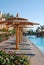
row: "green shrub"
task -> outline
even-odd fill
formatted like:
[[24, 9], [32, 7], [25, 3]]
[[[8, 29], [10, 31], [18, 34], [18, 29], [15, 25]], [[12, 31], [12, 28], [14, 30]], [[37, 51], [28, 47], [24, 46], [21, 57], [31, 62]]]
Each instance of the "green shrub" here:
[[9, 31], [5, 28], [3, 28], [2, 30], [3, 32], [7, 32]]
[[10, 30], [8, 31], [12, 34], [15, 34], [15, 30]]
[[2, 40], [2, 36], [0, 36], [0, 43]]
[[15, 54], [15, 53], [11, 55], [12, 54], [7, 54], [1, 50], [0, 53], [0, 65], [30, 65], [27, 60], [27, 58], [21, 55], [19, 56]]

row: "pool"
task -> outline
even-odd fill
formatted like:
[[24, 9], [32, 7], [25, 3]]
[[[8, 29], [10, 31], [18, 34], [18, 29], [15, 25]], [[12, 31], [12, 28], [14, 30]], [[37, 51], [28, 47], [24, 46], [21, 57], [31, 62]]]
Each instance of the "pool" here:
[[44, 54], [44, 37], [40, 37], [32, 36], [28, 36], [29, 40], [30, 40], [41, 50]]

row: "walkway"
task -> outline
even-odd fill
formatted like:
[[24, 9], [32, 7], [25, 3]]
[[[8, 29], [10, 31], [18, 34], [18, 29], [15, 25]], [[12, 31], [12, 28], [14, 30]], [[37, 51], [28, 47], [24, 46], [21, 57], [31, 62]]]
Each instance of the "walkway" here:
[[32, 57], [31, 61], [31, 65], [44, 65], [44, 56], [40, 51], [32, 42], [28, 40], [31, 46], [32, 50], [33, 53], [34, 51], [35, 55], [34, 57]]
[[[20, 50], [16, 50], [14, 49], [15, 47], [15, 37], [12, 38], [6, 41], [1, 44], [0, 45], [1, 49], [2, 48], [4, 49], [5, 47], [5, 50], [11, 52], [8, 50], [13, 50], [10, 48], [14, 48], [12, 49], [17, 53], [21, 53], [19, 52], [23, 53], [27, 53], [25, 54], [29, 53], [27, 54], [32, 53], [36, 55], [32, 57], [30, 63], [31, 61], [31, 65], [44, 65], [44, 55], [42, 55], [42, 54], [38, 48], [30, 41], [25, 37], [23, 37], [23, 40], [20, 44], [19, 42]], [[28, 60], [30, 60], [30, 56], [28, 54]], [[14, 44], [13, 42], [14, 40]], [[9, 42], [9, 43], [8, 44], [8, 42]], [[1, 47], [1, 46], [2, 46], [2, 47]]]

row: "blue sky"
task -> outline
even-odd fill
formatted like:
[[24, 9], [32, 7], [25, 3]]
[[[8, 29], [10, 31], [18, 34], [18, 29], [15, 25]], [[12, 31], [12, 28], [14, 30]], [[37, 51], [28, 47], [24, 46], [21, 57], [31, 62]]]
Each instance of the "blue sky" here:
[[44, 0], [0, 0], [0, 11], [4, 12], [5, 13], [9, 13], [14, 15], [15, 17], [17, 12], [19, 13], [19, 16], [29, 19], [29, 21], [31, 21], [39, 23], [42, 25], [44, 25]]

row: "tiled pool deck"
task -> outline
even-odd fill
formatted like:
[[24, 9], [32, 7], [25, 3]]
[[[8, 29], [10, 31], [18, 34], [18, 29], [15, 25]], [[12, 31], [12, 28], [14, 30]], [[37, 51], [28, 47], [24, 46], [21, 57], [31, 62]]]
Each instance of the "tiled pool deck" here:
[[32, 50], [33, 53], [34, 51], [35, 55], [35, 56], [31, 58], [31, 65], [44, 65], [44, 56], [36, 46], [32, 43], [30, 43], [32, 42], [28, 40], [31, 46]]
[[[27, 53], [29, 53], [29, 52], [34, 53], [36, 55], [31, 58], [31, 60], [30, 60], [30, 56], [28, 55], [28, 60], [30, 60], [31, 65], [44, 65], [44, 56], [40, 51], [34, 44], [26, 38], [27, 41], [23, 41], [22, 44], [24, 44], [24, 45], [19, 45], [20, 46], [20, 48], [25, 48], [25, 50], [22, 50], [22, 53], [23, 51]], [[2, 49], [4, 47], [4, 43], [6, 48], [6, 44], [5, 43], [15, 39], [14, 37], [4, 42], [2, 42], [2, 44], [0, 44], [0, 46], [2, 46]], [[11, 48], [11, 47], [15, 47], [14, 43], [13, 45], [10, 46], [10, 44], [7, 44], [7, 47]], [[19, 52], [19, 50], [16, 51]], [[29, 50], [31, 48], [31, 50]], [[26, 49], [28, 49], [27, 51]], [[25, 45], [26, 44], [26, 45]], [[21, 50], [20, 51], [21, 51]]]

